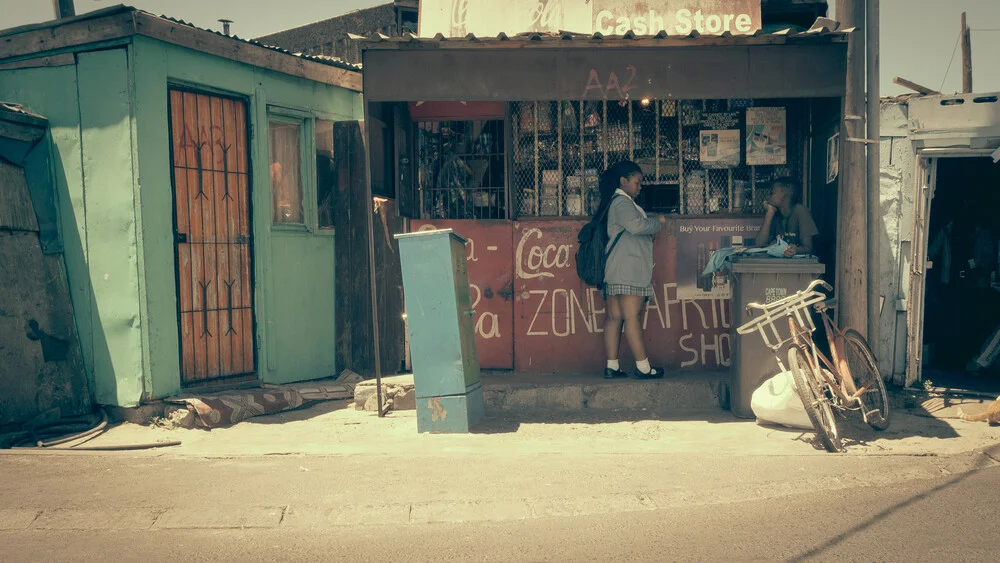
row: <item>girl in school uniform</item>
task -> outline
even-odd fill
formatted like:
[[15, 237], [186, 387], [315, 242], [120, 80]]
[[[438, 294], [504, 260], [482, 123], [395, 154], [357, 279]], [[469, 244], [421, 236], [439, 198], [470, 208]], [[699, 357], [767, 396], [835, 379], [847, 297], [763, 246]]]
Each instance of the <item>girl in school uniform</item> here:
[[604, 294], [607, 305], [607, 318], [604, 329], [607, 364], [604, 376], [608, 379], [627, 377], [627, 373], [619, 365], [618, 355], [623, 325], [625, 336], [636, 363], [633, 376], [638, 379], [663, 378], [663, 368], [651, 366], [644, 345], [641, 312], [647, 300], [652, 296], [653, 238], [663, 227], [666, 221], [664, 216], [651, 217], [634, 201], [641, 189], [643, 175], [639, 166], [632, 161], [622, 161], [604, 172], [600, 179], [601, 203], [596, 216], [606, 212], [609, 254], [606, 260]]

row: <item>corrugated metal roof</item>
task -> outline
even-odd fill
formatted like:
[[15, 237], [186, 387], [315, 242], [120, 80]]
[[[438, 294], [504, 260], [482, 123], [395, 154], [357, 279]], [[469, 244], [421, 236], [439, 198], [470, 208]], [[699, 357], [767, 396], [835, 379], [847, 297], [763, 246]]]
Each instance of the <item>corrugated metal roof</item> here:
[[670, 35], [663, 31], [655, 35], [638, 35], [632, 30], [623, 35], [585, 34], [566, 31], [555, 33], [542, 33], [538, 32], [522, 33], [511, 36], [501, 32], [498, 36], [478, 37], [471, 33], [463, 37], [447, 37], [440, 33], [432, 37], [418, 37], [408, 33], [394, 38], [379, 33], [363, 39], [364, 48], [398, 48], [408, 45], [416, 47], [459, 47], [474, 44], [510, 44], [538, 43], [553, 47], [557, 43], [570, 42], [576, 45], [583, 42], [599, 45], [605, 42], [621, 43], [630, 41], [661, 42], [665, 45], [680, 41], [694, 45], [701, 43], [713, 43], [721, 39], [730, 40], [735, 44], [754, 44], [795, 42], [801, 40], [845, 40], [855, 28], [839, 29], [839, 22], [821, 17], [809, 30], [797, 30], [791, 27], [768, 33], [759, 30], [753, 34], [734, 34], [727, 32], [720, 34], [704, 34], [695, 30], [685, 35]]
[[278, 46], [266, 44], [254, 39], [243, 39], [236, 35], [226, 35], [218, 31], [199, 27], [183, 20], [163, 15], [158, 16], [133, 8], [134, 10], [175, 23], [215, 34], [216, 35], [268, 49], [304, 59], [348, 70], [361, 71], [361, 64], [354, 64], [337, 57], [322, 55], [311, 55], [293, 52]]
[[906, 93], [904, 94], [889, 96], [882, 96], [880, 99], [880, 103], [885, 104], [905, 104], [914, 99], [923, 97], [926, 95], [919, 93]]
[[128, 13], [141, 13], [148, 16], [216, 35], [220, 37], [252, 45], [314, 62], [347, 70], [360, 71], [362, 66], [347, 62], [340, 58], [320, 55], [308, 55], [292, 52], [277, 46], [268, 45], [252, 39], [244, 39], [234, 35], [227, 35], [214, 30], [199, 27], [183, 20], [163, 15], [158, 15], [126, 5], [115, 6], [86, 13], [74, 17], [23, 26], [0, 31], [0, 37], [10, 36], [23, 33], [53, 28], [74, 22], [93, 20], [105, 17]]

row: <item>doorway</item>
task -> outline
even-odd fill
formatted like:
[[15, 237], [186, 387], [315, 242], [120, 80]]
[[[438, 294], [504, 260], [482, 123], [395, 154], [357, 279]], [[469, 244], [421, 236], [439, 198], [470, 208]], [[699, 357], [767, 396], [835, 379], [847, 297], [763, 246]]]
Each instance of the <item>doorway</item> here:
[[931, 202], [926, 220], [926, 270], [922, 330], [921, 365], [922, 379], [936, 387], [1000, 393], [1000, 289], [1000, 272], [997, 267], [1000, 256], [1000, 165], [985, 157], [938, 158], [930, 169], [933, 174]]
[[175, 239], [180, 336], [182, 386], [233, 378], [256, 373], [255, 340], [253, 305], [249, 161], [246, 101], [173, 88], [168, 91], [174, 198]]

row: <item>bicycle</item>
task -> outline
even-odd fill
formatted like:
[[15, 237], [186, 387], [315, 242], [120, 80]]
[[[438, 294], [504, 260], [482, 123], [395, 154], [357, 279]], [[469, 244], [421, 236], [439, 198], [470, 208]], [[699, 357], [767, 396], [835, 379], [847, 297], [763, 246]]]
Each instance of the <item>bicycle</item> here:
[[[814, 280], [806, 289], [768, 304], [748, 303], [747, 310], [752, 316], [754, 309], [761, 314], [737, 328], [737, 334], [744, 336], [756, 331], [774, 354], [781, 372], [790, 372], [794, 389], [802, 401], [807, 415], [824, 447], [830, 452], [840, 452], [842, 444], [833, 410], [846, 417], [847, 411], [859, 411], [866, 424], [879, 432], [889, 427], [890, 410], [888, 395], [874, 356], [866, 340], [854, 329], [841, 330], [830, 318], [827, 311], [835, 306], [835, 301], [816, 289], [821, 286], [829, 292], [833, 288], [823, 280]], [[810, 313], [810, 307], [818, 313], [823, 321], [831, 358], [820, 352], [812, 336], [816, 326]], [[790, 336], [783, 338], [774, 322], [786, 317]], [[780, 351], [788, 345], [788, 370], [782, 361]]]

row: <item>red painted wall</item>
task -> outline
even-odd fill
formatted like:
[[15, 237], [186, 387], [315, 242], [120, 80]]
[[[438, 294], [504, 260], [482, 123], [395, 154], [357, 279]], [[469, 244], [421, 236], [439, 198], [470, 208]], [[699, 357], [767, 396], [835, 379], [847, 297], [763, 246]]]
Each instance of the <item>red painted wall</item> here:
[[511, 225], [508, 221], [430, 220], [412, 220], [411, 231], [450, 228], [467, 239], [467, 259], [477, 336], [477, 349], [482, 369], [513, 369], [514, 364], [513, 297], [513, 251]]
[[[477, 340], [483, 369], [511, 369], [535, 372], [591, 372], [603, 370], [605, 357], [603, 338], [606, 309], [601, 293], [578, 279], [575, 268], [576, 236], [585, 221], [581, 219], [529, 219], [518, 221], [412, 221], [412, 229], [451, 228], [469, 240], [469, 270], [476, 312]], [[716, 298], [692, 286], [695, 250], [708, 248], [704, 241], [735, 234], [752, 235], [761, 220], [754, 218], [713, 217], [692, 219], [672, 218], [654, 241], [654, 294], [643, 315], [646, 348], [653, 364], [669, 369], [708, 370], [728, 367], [732, 347], [729, 338], [731, 315], [726, 284], [715, 292]], [[620, 355], [624, 369], [631, 369], [633, 361], [623, 337]], [[685, 270], [685, 281], [678, 288], [678, 269]], [[678, 254], [686, 260], [677, 264]]]

